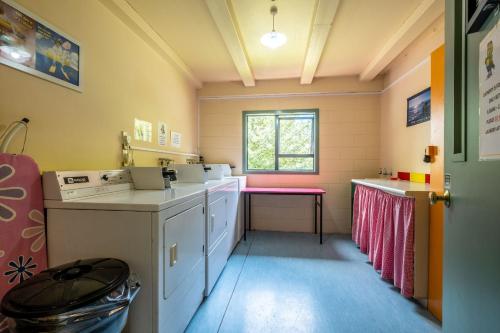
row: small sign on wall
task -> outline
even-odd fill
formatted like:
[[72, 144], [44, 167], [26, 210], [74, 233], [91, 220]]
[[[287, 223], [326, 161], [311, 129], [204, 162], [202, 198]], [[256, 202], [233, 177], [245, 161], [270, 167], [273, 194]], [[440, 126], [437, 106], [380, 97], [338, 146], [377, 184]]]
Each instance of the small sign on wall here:
[[168, 134], [168, 130], [165, 122], [159, 122], [158, 125], [158, 144], [161, 146], [166, 146]]
[[479, 160], [496, 160], [500, 159], [500, 66], [500, 36], [500, 28], [499, 30], [498, 22], [480, 43], [479, 58], [479, 155]]
[[181, 141], [182, 137], [180, 133], [172, 131], [171, 134], [171, 146], [176, 148], [180, 148], [181, 146]]
[[134, 119], [134, 139], [138, 141], [148, 142], [152, 142], [152, 123], [142, 120], [138, 119]]

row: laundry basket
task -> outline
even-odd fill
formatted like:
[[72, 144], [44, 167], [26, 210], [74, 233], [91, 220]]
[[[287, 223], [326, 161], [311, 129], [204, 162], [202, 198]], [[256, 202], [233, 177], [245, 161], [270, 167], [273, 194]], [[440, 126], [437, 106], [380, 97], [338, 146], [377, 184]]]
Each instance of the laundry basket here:
[[8, 318], [8, 324], [10, 332], [49, 332], [110, 333], [121, 332], [126, 324], [129, 306], [140, 289], [139, 283], [131, 279], [128, 265], [121, 260], [109, 258], [98, 258], [81, 260], [46, 270], [23, 282], [9, 291], [2, 300], [0, 311]]

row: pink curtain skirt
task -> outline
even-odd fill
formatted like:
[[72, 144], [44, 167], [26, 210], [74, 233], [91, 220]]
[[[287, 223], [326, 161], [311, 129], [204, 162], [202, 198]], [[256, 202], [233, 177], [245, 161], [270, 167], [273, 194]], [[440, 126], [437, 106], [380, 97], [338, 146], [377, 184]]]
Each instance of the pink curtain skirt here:
[[414, 222], [415, 202], [413, 198], [401, 197], [384, 192], [380, 190], [357, 184], [354, 198], [353, 213], [352, 238], [362, 252], [368, 255], [368, 259], [376, 270], [380, 272], [383, 279], [392, 281], [394, 285], [401, 289], [401, 294], [407, 297], [413, 297], [414, 269]]

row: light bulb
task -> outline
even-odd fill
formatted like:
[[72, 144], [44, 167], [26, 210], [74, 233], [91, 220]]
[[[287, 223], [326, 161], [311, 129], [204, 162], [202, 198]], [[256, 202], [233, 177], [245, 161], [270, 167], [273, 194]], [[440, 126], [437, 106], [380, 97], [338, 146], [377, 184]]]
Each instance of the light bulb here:
[[260, 40], [263, 45], [269, 48], [274, 49], [283, 46], [287, 41], [287, 36], [282, 33], [274, 31], [266, 33], [262, 36]]

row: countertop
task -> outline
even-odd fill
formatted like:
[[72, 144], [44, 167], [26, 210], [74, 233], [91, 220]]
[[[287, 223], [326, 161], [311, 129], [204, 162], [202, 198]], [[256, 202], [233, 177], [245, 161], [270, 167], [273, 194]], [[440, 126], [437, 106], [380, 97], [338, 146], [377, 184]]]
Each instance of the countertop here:
[[429, 184], [410, 182], [409, 181], [397, 180], [381, 179], [376, 178], [372, 179], [352, 179], [352, 182], [358, 184], [378, 189], [395, 195], [412, 197], [421, 196], [427, 196], [430, 191], [430, 186]]

